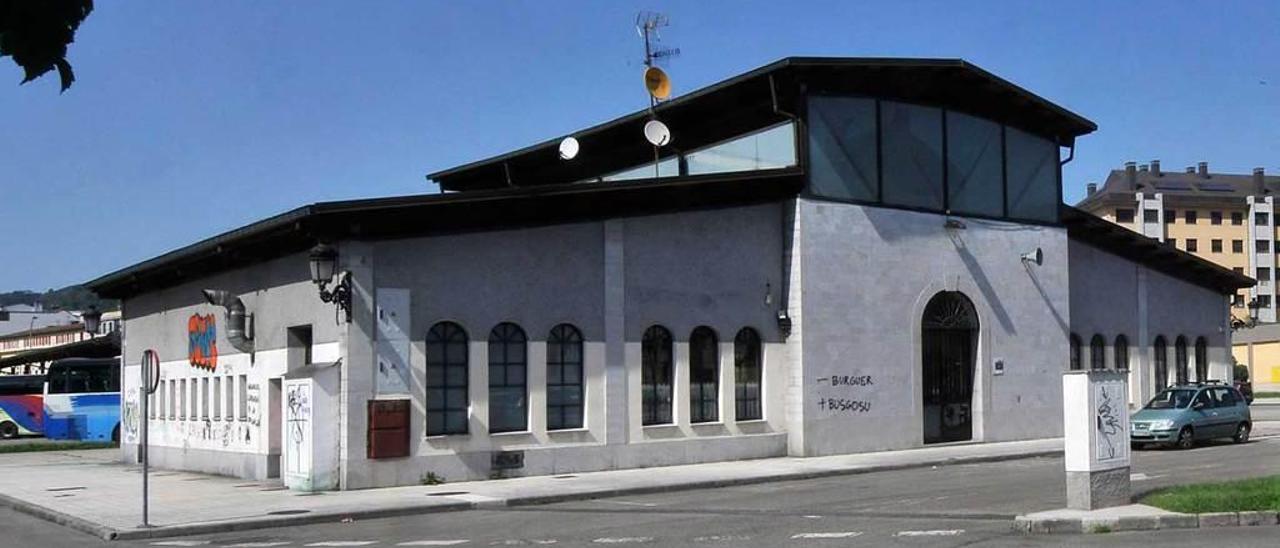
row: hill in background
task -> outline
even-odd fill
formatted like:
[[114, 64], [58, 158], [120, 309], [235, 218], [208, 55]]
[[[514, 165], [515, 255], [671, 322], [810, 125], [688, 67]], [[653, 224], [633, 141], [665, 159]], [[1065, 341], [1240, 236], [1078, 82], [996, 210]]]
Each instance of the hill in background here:
[[112, 299], [100, 299], [90, 290], [80, 285], [74, 285], [55, 290], [51, 289], [43, 293], [31, 291], [16, 291], [0, 293], [0, 306], [42, 303], [44, 310], [74, 310], [81, 311], [86, 310], [91, 306], [95, 306], [102, 311], [111, 311], [119, 308], [119, 301]]

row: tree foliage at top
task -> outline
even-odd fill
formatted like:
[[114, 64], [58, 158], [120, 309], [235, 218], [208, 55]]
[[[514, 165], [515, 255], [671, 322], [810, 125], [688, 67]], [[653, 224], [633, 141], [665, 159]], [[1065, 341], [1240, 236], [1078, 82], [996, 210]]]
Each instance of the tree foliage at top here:
[[68, 45], [73, 42], [76, 30], [93, 9], [93, 0], [0, 0], [0, 57], [10, 56], [24, 71], [23, 85], [55, 69], [60, 76], [62, 92], [67, 90], [75, 80], [71, 66], [66, 59]]
[[89, 289], [81, 285], [72, 285], [57, 290], [51, 289], [43, 293], [27, 291], [0, 292], [0, 306], [5, 306], [21, 304], [42, 304], [45, 310], [86, 310], [92, 305], [103, 311], [119, 309], [119, 302], [112, 299], [101, 299]]

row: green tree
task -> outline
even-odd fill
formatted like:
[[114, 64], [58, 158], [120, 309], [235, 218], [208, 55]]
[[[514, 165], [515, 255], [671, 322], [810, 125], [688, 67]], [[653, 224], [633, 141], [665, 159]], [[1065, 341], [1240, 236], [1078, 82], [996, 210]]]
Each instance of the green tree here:
[[71, 66], [66, 59], [68, 45], [74, 41], [76, 30], [93, 9], [93, 0], [0, 0], [0, 57], [10, 56], [24, 71], [23, 85], [55, 69], [60, 76], [62, 92], [68, 89], [75, 80]]

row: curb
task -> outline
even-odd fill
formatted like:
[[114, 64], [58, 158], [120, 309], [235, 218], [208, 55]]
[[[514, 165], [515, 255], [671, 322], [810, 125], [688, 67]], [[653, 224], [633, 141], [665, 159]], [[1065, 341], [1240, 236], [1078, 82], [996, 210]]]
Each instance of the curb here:
[[345, 519], [362, 520], [433, 513], [516, 506], [527, 506], [631, 495], [639, 495], [812, 479], [921, 468], [934, 466], [997, 462], [1063, 455], [1060, 449], [1001, 455], [939, 458], [932, 460], [901, 464], [886, 464], [853, 468], [820, 470], [689, 482], [677, 484], [623, 488], [607, 488], [555, 495], [520, 496], [486, 501], [403, 506], [341, 512], [330, 511], [301, 515], [260, 517], [156, 527], [148, 529], [120, 529], [91, 522], [87, 520], [5, 495], [0, 495], [0, 505], [107, 540], [136, 540], [231, 532], [310, 524], [339, 522]]
[[1030, 518], [1023, 516], [1015, 517], [1014, 530], [1028, 534], [1098, 534], [1114, 532], [1233, 527], [1272, 526], [1280, 525], [1280, 513], [1271, 511], [1263, 512], [1248, 511], [1213, 513], [1189, 514], [1175, 513], [1149, 516], [1058, 518]]
[[6, 495], [0, 494], [0, 507], [7, 507], [19, 512], [98, 537], [108, 541], [114, 539], [117, 533], [116, 529], [106, 526], [97, 524], [76, 516], [60, 512], [37, 505]]
[[640, 495], [759, 484], [824, 478], [913, 469], [934, 466], [997, 462], [1063, 455], [1063, 450], [1050, 450], [1006, 455], [963, 457], [956, 457], [905, 464], [889, 464], [858, 468], [819, 470], [791, 473], [781, 473], [750, 477], [697, 481], [677, 484], [588, 491], [558, 495], [544, 495], [512, 498], [506, 499], [506, 506], [536, 505], [630, 495]]

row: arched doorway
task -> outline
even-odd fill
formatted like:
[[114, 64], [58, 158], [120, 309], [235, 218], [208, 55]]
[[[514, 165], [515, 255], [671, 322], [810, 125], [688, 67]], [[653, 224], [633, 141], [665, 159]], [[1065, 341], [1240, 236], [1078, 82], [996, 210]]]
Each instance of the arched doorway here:
[[970, 300], [961, 293], [945, 291], [935, 295], [926, 306], [922, 318], [922, 379], [924, 444], [971, 440], [972, 436], [972, 397], [979, 324], [976, 312]]

